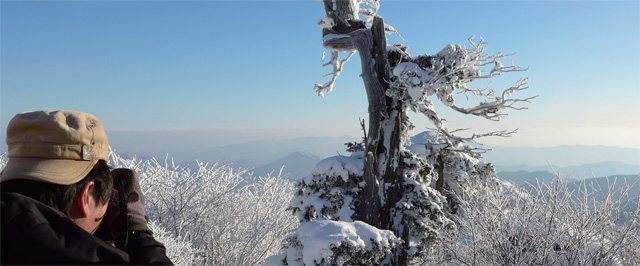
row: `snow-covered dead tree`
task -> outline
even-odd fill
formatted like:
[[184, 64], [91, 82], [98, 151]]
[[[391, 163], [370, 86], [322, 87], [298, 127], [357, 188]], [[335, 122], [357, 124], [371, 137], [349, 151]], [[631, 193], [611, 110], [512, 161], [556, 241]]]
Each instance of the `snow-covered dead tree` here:
[[[520, 80], [513, 86], [498, 94], [491, 90], [472, 89], [466, 85], [474, 81], [491, 78], [505, 73], [524, 70], [513, 65], [504, 66], [500, 60], [508, 56], [500, 53], [496, 55], [485, 55], [484, 41], [475, 42], [470, 38], [470, 49], [459, 45], [448, 45], [437, 54], [414, 56], [407, 53], [407, 47], [400, 45], [387, 46], [386, 34], [398, 33], [376, 14], [379, 7], [379, 0], [323, 0], [326, 15], [318, 24], [322, 28], [323, 46], [331, 52], [331, 59], [324, 65], [333, 67], [331, 80], [324, 84], [316, 84], [315, 89], [320, 96], [332, 91], [344, 64], [357, 51], [360, 57], [362, 76], [368, 100], [369, 127], [365, 135], [364, 151], [354, 153], [350, 158], [338, 156], [321, 162], [312, 175], [299, 183], [297, 196], [292, 202], [292, 207], [302, 223], [325, 219], [341, 221], [361, 221], [381, 230], [390, 230], [398, 240], [391, 259], [378, 261], [399, 265], [406, 265], [414, 258], [429, 252], [429, 244], [435, 239], [455, 231], [455, 225], [447, 216], [444, 209], [447, 200], [431, 182], [439, 177], [443, 181], [443, 171], [434, 169], [435, 163], [405, 148], [411, 144], [408, 133], [414, 127], [408, 118], [408, 110], [423, 114], [435, 125], [437, 135], [443, 136], [444, 142], [437, 150], [443, 150], [438, 158], [454, 158], [451, 152], [475, 153], [472, 148], [460, 144], [485, 136], [506, 136], [514, 132], [495, 132], [463, 137], [448, 129], [436, 112], [430, 98], [434, 94], [439, 101], [454, 110], [492, 120], [501, 120], [504, 109], [525, 109], [515, 105], [521, 102], [527, 102], [533, 98], [518, 99], [510, 98], [511, 93], [528, 89], [527, 79]], [[473, 95], [482, 100], [478, 105], [469, 107], [460, 106], [454, 100], [454, 93]], [[438, 167], [444, 168], [446, 164], [442, 160]], [[342, 60], [340, 54], [349, 54]]]

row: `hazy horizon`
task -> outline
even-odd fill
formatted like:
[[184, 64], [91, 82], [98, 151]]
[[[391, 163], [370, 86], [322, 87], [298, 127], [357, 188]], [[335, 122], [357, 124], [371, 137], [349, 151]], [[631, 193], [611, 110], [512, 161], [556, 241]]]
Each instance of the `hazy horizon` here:
[[[136, 135], [139, 139], [132, 139], [131, 142], [138, 142], [147, 136], [153, 136], [164, 135], [165, 138], [173, 137], [171, 142], [167, 143], [173, 146], [182, 145], [179, 143], [191, 143], [187, 146], [196, 146], [203, 143], [207, 147], [217, 147], [235, 144], [240, 144], [255, 141], [284, 140], [291, 139], [316, 138], [349, 137], [355, 140], [361, 140], [362, 136], [362, 130], [341, 130], [337, 129], [321, 131], [316, 131], [308, 129], [295, 130], [279, 129], [243, 129], [197, 130], [179, 129], [177, 130], [121, 130], [107, 131], [108, 136], [116, 136], [121, 140], [129, 135]], [[542, 148], [564, 146], [597, 146], [627, 148], [640, 150], [640, 147], [625, 146], [605, 143], [592, 144], [588, 143], [540, 143], [525, 140], [521, 131], [510, 137], [488, 137], [477, 141], [485, 146], [514, 147], [523, 147]], [[211, 142], [206, 143], [200, 142], [200, 139], [207, 139]], [[413, 135], [420, 133], [416, 130], [412, 130]], [[513, 143], [512, 139], [521, 139]]]
[[[260, 158], [263, 163], [285, 156], [292, 152], [310, 152], [323, 158], [339, 154], [347, 155], [345, 142], [360, 141], [363, 137], [344, 134], [326, 135], [319, 133], [302, 136], [284, 134], [278, 131], [273, 131], [268, 134], [262, 134], [258, 137], [252, 135], [250, 131], [232, 132], [233, 139], [220, 139], [223, 133], [212, 134], [208, 131], [120, 131], [118, 132], [107, 132], [110, 144], [118, 153], [133, 152], [143, 153], [147, 152], [157, 156], [165, 155], [203, 160], [209, 158], [223, 158], [235, 160], [251, 160], [251, 158]], [[609, 161], [620, 161], [640, 166], [640, 149], [615, 146], [597, 145], [558, 145], [542, 146], [486, 144], [481, 147], [492, 150], [482, 155], [484, 161], [500, 164], [505, 161], [523, 162], [537, 158], [539, 163], [530, 165], [534, 166], [547, 165], [546, 161], [563, 166], [576, 165]], [[550, 154], [540, 154], [539, 151], [548, 151]], [[511, 165], [520, 163], [510, 163]]]
[[[309, 174], [317, 161], [336, 155], [349, 155], [344, 143], [358, 140], [362, 137], [335, 134], [329, 137], [318, 132], [304, 136], [300, 136], [275, 130], [255, 136], [253, 131], [190, 131], [186, 130], [160, 131], [107, 131], [110, 147], [118, 154], [127, 158], [134, 154], [140, 159], [148, 159], [152, 157], [160, 161], [171, 159], [178, 165], [184, 166], [196, 161], [211, 163], [230, 163], [235, 167], [245, 169], [255, 169], [256, 173], [264, 175], [284, 165], [286, 172], [299, 177]], [[497, 171], [525, 171], [529, 172], [542, 171], [561, 171], [564, 175], [569, 174], [573, 179], [577, 175], [592, 175], [599, 176], [640, 173], [640, 149], [598, 145], [590, 146], [581, 145], [539, 146], [509, 146], [488, 144], [483, 147], [492, 150], [482, 154], [482, 161], [489, 162], [495, 165]], [[0, 154], [6, 152], [6, 144], [2, 143], [0, 147]]]
[[[177, 149], [220, 148], [233, 145], [248, 144], [254, 142], [300, 140], [315, 138], [328, 138], [341, 139], [347, 141], [361, 141], [363, 132], [355, 132], [361, 135], [351, 134], [347, 131], [333, 130], [318, 131], [277, 129], [259, 130], [255, 129], [233, 130], [229, 129], [223, 130], [107, 130], [106, 131], [111, 147], [124, 152], [131, 152], [153, 150], [161, 151], [164, 149], [168, 151]], [[545, 148], [582, 146], [587, 147], [605, 147], [636, 150], [640, 153], [640, 148], [615, 145], [595, 144], [591, 145], [563, 143], [556, 144], [536, 145], [530, 142], [504, 142], [504, 140], [519, 138], [521, 133], [517, 133], [508, 138], [498, 137], [488, 137], [478, 141], [485, 149], [500, 148]], [[5, 132], [0, 132], [0, 153], [7, 151], [6, 138]], [[305, 150], [305, 147], [300, 147], [300, 150]], [[416, 130], [414, 135], [419, 134]]]

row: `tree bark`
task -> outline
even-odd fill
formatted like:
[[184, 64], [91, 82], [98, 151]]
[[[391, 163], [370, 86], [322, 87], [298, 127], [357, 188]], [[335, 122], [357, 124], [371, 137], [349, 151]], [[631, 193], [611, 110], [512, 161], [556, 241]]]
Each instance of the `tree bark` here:
[[357, 7], [355, 1], [345, 0], [324, 0], [324, 5], [325, 11], [328, 17], [334, 20], [335, 26], [333, 29], [334, 30], [341, 33], [346, 33], [354, 30], [355, 29], [350, 29], [352, 22], [358, 20]]
[[443, 191], [444, 185], [444, 162], [442, 158], [442, 153], [440, 153], [439, 155], [438, 153], [437, 160], [438, 164], [437, 166], [438, 178], [436, 182], [436, 186], [435, 188], [444, 195]]
[[365, 158], [363, 179], [365, 186], [360, 193], [354, 219], [360, 220], [378, 228], [390, 230], [398, 237], [403, 239], [405, 243], [397, 249], [392, 260], [392, 264], [403, 265], [407, 264], [407, 253], [409, 230], [404, 222], [396, 227], [393, 222], [392, 212], [396, 204], [402, 197], [403, 178], [397, 167], [400, 155], [401, 135], [402, 124], [405, 117], [401, 103], [386, 95], [390, 71], [387, 61], [386, 45], [387, 45], [383, 18], [375, 16], [371, 29], [367, 29], [361, 21], [355, 21], [352, 7], [346, 3], [351, 1], [338, 1], [324, 0], [326, 15], [334, 20], [335, 26], [331, 29], [323, 29], [323, 45], [330, 50], [347, 51], [357, 50], [360, 57], [362, 72], [362, 76], [368, 100], [369, 123], [368, 136], [365, 145]]

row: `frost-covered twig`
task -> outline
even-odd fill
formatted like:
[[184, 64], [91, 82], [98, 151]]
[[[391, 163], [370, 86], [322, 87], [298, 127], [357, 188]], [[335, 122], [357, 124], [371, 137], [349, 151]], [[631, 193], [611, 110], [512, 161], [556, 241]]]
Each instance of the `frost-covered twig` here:
[[421, 113], [426, 116], [429, 120], [435, 127], [437, 133], [445, 136], [450, 146], [455, 146], [459, 143], [469, 142], [473, 143], [477, 143], [476, 140], [481, 138], [494, 136], [501, 137], [509, 137], [513, 134], [516, 133], [517, 129], [510, 131], [505, 130], [488, 132], [489, 133], [478, 134], [474, 133], [469, 137], [463, 137], [453, 134], [462, 130], [468, 130], [466, 129], [460, 129], [451, 131], [445, 126], [444, 122], [445, 120], [439, 117], [439, 116], [435, 111], [433, 104], [429, 99], [425, 99], [425, 101], [409, 106], [413, 112]]
[[363, 135], [363, 140], [366, 141], [367, 139], [367, 133], [365, 125], [365, 120], [363, 119], [359, 119], [360, 121], [361, 128], [363, 132], [364, 136]]
[[325, 52], [322, 57], [323, 63], [323, 67], [329, 65], [333, 67], [333, 72], [325, 75], [326, 76], [332, 75], [332, 79], [328, 82], [324, 84], [315, 84], [314, 88], [320, 97], [324, 97], [324, 92], [330, 92], [334, 90], [334, 86], [335, 82], [342, 71], [344, 65], [355, 53], [355, 51], [351, 51], [346, 58], [341, 60], [340, 57], [339, 51], [331, 51], [331, 59], [325, 63], [324, 60]]
[[505, 109], [523, 110], [529, 108], [523, 107], [514, 107], [514, 104], [521, 102], [531, 103], [530, 101], [538, 96], [535, 96], [522, 99], [518, 99], [506, 98], [514, 92], [529, 89], [527, 82], [528, 78], [524, 79], [521, 79], [513, 86], [503, 92], [500, 97], [496, 97], [492, 100], [486, 100], [478, 105], [473, 107], [467, 108], [459, 107], [456, 105], [451, 105], [451, 108], [463, 114], [471, 114], [495, 121], [498, 121], [506, 115], [501, 111]]

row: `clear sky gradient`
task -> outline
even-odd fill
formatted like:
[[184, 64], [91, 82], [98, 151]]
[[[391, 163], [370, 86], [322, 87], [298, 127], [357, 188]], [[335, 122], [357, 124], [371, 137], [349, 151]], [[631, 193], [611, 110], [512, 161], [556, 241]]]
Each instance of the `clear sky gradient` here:
[[[314, 83], [325, 83], [329, 78], [322, 76], [331, 69], [321, 67], [321, 31], [316, 22], [325, 15], [322, 2], [308, 1], [1, 1], [1, 55], [0, 125], [3, 131], [13, 115], [27, 110], [66, 109], [92, 113], [102, 120], [108, 131], [183, 130], [211, 131], [219, 145], [250, 139], [335, 135], [361, 135], [357, 118], [366, 118], [367, 103], [360, 74], [359, 58], [354, 56], [337, 82], [336, 90], [320, 99], [313, 89]], [[510, 73], [489, 83], [497, 90], [503, 90], [521, 77], [529, 77], [530, 89], [514, 96], [526, 97], [540, 95], [523, 111], [512, 111], [506, 119], [498, 123], [456, 114], [438, 105], [440, 115], [448, 120], [450, 129], [471, 127], [478, 132], [520, 128], [519, 134], [507, 139], [486, 139], [487, 144], [508, 146], [601, 145], [640, 148], [640, 7], [638, 1], [383, 1], [379, 13], [388, 24], [396, 28], [405, 40], [388, 35], [388, 44], [403, 43], [412, 54], [435, 54], [448, 44], [468, 45], [467, 38], [473, 35], [483, 37], [488, 43], [488, 52], [518, 53], [511, 58], [518, 65], [532, 68], [528, 72]], [[420, 131], [430, 126], [423, 117], [413, 115], [412, 119]], [[484, 88], [487, 82], [471, 85]]]

